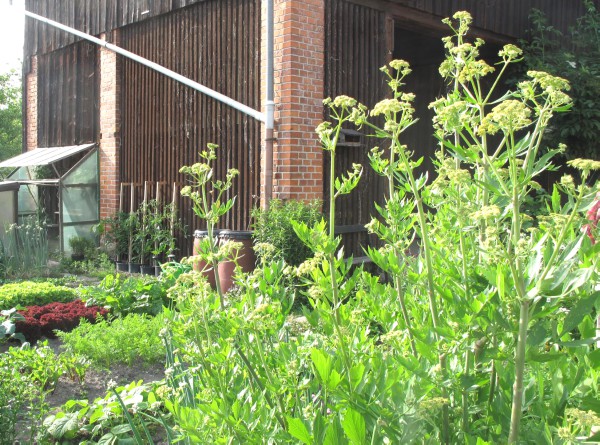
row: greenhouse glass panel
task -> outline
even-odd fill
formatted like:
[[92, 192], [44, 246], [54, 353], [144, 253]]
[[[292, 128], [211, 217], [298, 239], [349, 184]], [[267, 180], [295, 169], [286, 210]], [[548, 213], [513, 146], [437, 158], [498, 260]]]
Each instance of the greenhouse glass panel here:
[[98, 220], [98, 187], [95, 185], [89, 185], [85, 186], [65, 186], [62, 191], [63, 207], [63, 223], [89, 222]]
[[63, 223], [90, 222], [99, 221], [99, 192], [98, 169], [98, 160], [97, 151], [77, 165], [64, 177], [62, 195], [63, 219]]
[[94, 184], [98, 184], [98, 155], [96, 150], [95, 152], [82, 161], [82, 162], [71, 169], [64, 177], [63, 183], [66, 185]]
[[71, 238], [78, 237], [83, 237], [90, 238], [92, 233], [92, 229], [95, 224], [79, 224], [72, 226], [63, 226], [64, 248], [65, 251], [70, 252], [69, 241]]

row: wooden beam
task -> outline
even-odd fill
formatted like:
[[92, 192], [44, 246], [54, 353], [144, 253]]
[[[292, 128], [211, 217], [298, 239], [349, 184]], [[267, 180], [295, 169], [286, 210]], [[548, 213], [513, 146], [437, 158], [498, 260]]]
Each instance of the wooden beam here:
[[[406, 6], [407, 0], [396, 0], [396, 2], [381, 0], [346, 0], [350, 2], [385, 12], [391, 16], [395, 23], [407, 29], [417, 31], [421, 33], [435, 35], [439, 36], [448, 34], [449, 28], [440, 21], [444, 18], [431, 13]], [[514, 42], [516, 38], [496, 33], [472, 25], [471, 30], [472, 36], [481, 38], [490, 43], [500, 43]]]

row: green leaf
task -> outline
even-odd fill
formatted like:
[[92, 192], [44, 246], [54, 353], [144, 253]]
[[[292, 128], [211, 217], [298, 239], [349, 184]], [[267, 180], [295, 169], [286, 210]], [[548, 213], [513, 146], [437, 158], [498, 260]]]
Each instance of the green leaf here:
[[580, 340], [563, 342], [557, 342], [560, 346], [569, 347], [577, 347], [590, 345], [594, 343], [599, 340], [600, 340], [600, 337], [596, 337], [594, 338], [588, 338]]
[[589, 362], [593, 368], [597, 370], [600, 369], [600, 349], [595, 349], [595, 350], [589, 353], [586, 357]]
[[325, 433], [325, 437], [323, 443], [323, 445], [338, 445], [340, 444], [340, 440], [336, 427], [332, 425], [330, 425], [327, 429]]
[[314, 365], [322, 381], [325, 382], [329, 381], [330, 376], [332, 368], [332, 360], [328, 355], [321, 351], [315, 348], [311, 349], [311, 357]]
[[600, 292], [595, 292], [590, 295], [581, 299], [571, 308], [564, 321], [561, 336], [568, 332], [569, 332], [576, 328], [583, 320], [585, 316], [591, 313], [597, 300], [600, 296]]
[[63, 412], [57, 414], [52, 423], [48, 426], [47, 431], [53, 438], [60, 439], [71, 439], [75, 437], [79, 428], [77, 413], [61, 413]]
[[118, 425], [114, 427], [110, 430], [112, 434], [117, 435], [126, 433], [131, 431], [132, 430], [130, 425], [128, 424], [121, 424], [123, 425]]
[[309, 445], [312, 443], [312, 438], [308, 430], [304, 424], [301, 419], [286, 416], [287, 420], [289, 434], [303, 443]]
[[539, 354], [533, 351], [530, 351], [527, 356], [528, 360], [535, 362], [541, 363], [553, 361], [557, 360], [565, 356], [565, 354], [556, 352], [546, 353]]
[[116, 443], [118, 439], [117, 436], [116, 436], [111, 433], [108, 433], [103, 436], [102, 436], [98, 442], [98, 445], [112, 445]]
[[352, 409], [348, 409], [346, 412], [342, 422], [343, 429], [347, 437], [352, 445], [361, 445], [366, 444], [366, 427], [364, 418], [360, 413]]
[[361, 363], [359, 363], [351, 368], [350, 373], [350, 377], [352, 384], [352, 386], [355, 390], [362, 381], [365, 371], [365, 366]]

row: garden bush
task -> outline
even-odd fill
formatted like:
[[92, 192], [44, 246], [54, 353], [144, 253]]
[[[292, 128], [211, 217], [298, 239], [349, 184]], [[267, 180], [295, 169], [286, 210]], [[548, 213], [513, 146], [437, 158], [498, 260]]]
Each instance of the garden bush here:
[[[321, 202], [315, 201], [308, 203], [293, 200], [285, 201], [275, 199], [270, 202], [269, 209], [255, 208], [251, 214], [254, 219], [253, 228], [253, 237], [256, 244], [270, 244], [274, 248], [270, 255], [278, 259], [282, 259], [289, 265], [297, 266], [313, 254], [308, 247], [300, 240], [294, 231], [292, 221], [302, 222], [311, 226], [322, 218], [321, 207]], [[257, 249], [259, 255], [265, 250]]]
[[29, 342], [34, 342], [43, 336], [49, 338], [54, 338], [57, 330], [67, 332], [77, 327], [83, 318], [89, 322], [94, 323], [100, 317], [104, 317], [109, 313], [106, 309], [95, 306], [86, 306], [80, 299], [75, 301], [66, 303], [57, 302], [41, 306], [30, 306], [18, 312], [24, 317], [24, 320], [16, 322], [16, 332], [22, 334]]
[[565, 156], [569, 159], [580, 157], [600, 159], [600, 152], [597, 142], [598, 134], [600, 128], [600, 38], [598, 31], [600, 20], [600, 12], [592, 0], [582, 0], [586, 11], [565, 34], [549, 23], [544, 13], [534, 9], [530, 18], [533, 26], [529, 31], [529, 41], [523, 42], [524, 56], [523, 71], [532, 70], [544, 71], [563, 77], [569, 81], [571, 88], [569, 92], [573, 102], [570, 112], [556, 116], [544, 141], [546, 145], [555, 146], [559, 141], [566, 144]]
[[57, 332], [57, 336], [61, 339], [66, 350], [70, 353], [85, 356], [90, 359], [93, 365], [108, 368], [115, 363], [140, 366], [159, 363], [165, 359], [165, 349], [158, 334], [164, 326], [164, 317], [160, 315], [153, 317], [149, 317], [143, 314], [130, 314], [121, 318], [116, 318], [109, 320], [99, 320], [94, 324], [84, 319], [76, 328], [69, 332]]
[[0, 286], [0, 310], [10, 309], [17, 306], [21, 306], [42, 305], [53, 302], [68, 302], [77, 298], [77, 293], [74, 289], [67, 287], [53, 284], [49, 282], [24, 281], [20, 282], [8, 283]]
[[78, 291], [79, 297], [88, 305], [100, 306], [109, 309], [113, 315], [121, 316], [131, 313], [139, 313], [155, 315], [161, 312], [163, 305], [168, 305], [166, 290], [170, 283], [164, 280], [148, 276], [136, 277], [125, 277], [119, 274], [113, 275], [109, 273], [98, 286], [86, 287], [80, 287]]

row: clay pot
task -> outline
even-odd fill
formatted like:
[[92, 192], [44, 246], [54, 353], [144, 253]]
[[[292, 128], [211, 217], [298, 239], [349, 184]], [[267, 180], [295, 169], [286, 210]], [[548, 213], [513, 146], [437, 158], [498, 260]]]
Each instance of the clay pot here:
[[[243, 245], [239, 253], [238, 263], [244, 272], [251, 272], [255, 267], [256, 258], [253, 248], [252, 235], [252, 231], [241, 231], [221, 230], [219, 236], [219, 242], [223, 243], [227, 241], [233, 241], [241, 243]], [[227, 292], [232, 287], [235, 268], [235, 263], [231, 261], [224, 261], [219, 264], [218, 268], [220, 285], [223, 292]]]
[[[198, 261], [194, 262], [193, 267], [194, 271], [203, 273], [206, 278], [213, 289], [216, 288], [214, 272], [211, 265], [208, 264], [203, 260]], [[208, 231], [196, 230], [194, 234], [193, 255], [198, 255], [199, 251], [199, 246], [202, 240], [208, 236]], [[213, 233], [215, 237], [218, 237], [221, 230], [215, 229]]]

